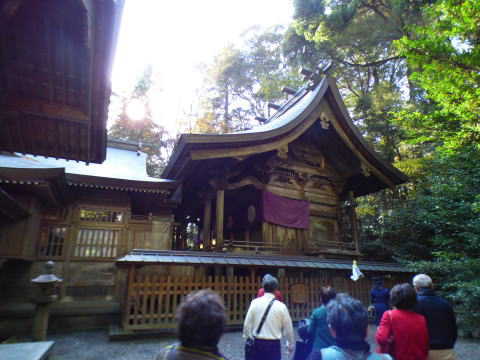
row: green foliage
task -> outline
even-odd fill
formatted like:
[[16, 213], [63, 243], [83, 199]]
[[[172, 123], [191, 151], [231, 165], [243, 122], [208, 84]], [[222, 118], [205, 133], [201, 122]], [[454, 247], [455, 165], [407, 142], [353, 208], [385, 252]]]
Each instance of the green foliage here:
[[401, 151], [401, 142], [403, 138], [403, 132], [393, 120], [390, 113], [399, 111], [405, 107], [407, 88], [411, 86], [407, 76], [409, 71], [404, 60], [393, 45], [393, 41], [399, 39], [406, 33], [409, 24], [415, 24], [421, 20], [420, 6], [423, 2], [412, 2], [395, 0], [379, 1], [353, 1], [349, 0], [327, 1], [294, 0], [295, 11], [294, 22], [287, 35], [285, 49], [288, 59], [306, 53], [319, 63], [330, 62], [334, 64], [333, 72], [355, 123], [372, 146], [388, 161], [399, 160], [404, 156]]
[[201, 101], [203, 113], [197, 121], [196, 131], [223, 133], [247, 129], [259, 123], [254, 120], [255, 116], [268, 117], [267, 102], [284, 101], [285, 96], [281, 91], [283, 86], [297, 87], [300, 83], [300, 77], [295, 67], [287, 66], [282, 51], [283, 29], [278, 27], [265, 31], [255, 27], [244, 33], [245, 42], [242, 47], [228, 46], [221, 51], [214, 59], [213, 63], [206, 67], [205, 90]]
[[[410, 96], [410, 103], [389, 108], [390, 114], [394, 116], [393, 124], [401, 129], [401, 140], [395, 164], [410, 176], [411, 182], [398, 189], [405, 192], [389, 203], [382, 200], [389, 197], [383, 192], [360, 200], [360, 211], [363, 230], [364, 252], [386, 259], [393, 257], [405, 262], [415, 271], [429, 273], [435, 280], [440, 291], [455, 303], [460, 325], [467, 330], [476, 329], [480, 320], [480, 282], [478, 278], [480, 266], [480, 149], [477, 145], [479, 137], [480, 34], [477, 27], [480, 22], [480, 3], [476, 1], [440, 0], [424, 6], [420, 21], [403, 27], [403, 37], [395, 43], [399, 55], [406, 58], [409, 71]], [[366, 97], [359, 105], [372, 111], [372, 100]]]
[[425, 8], [426, 25], [410, 27], [412, 35], [405, 36], [396, 43], [401, 54], [407, 58], [409, 64], [418, 70], [412, 74], [412, 79], [425, 89], [427, 95], [435, 104], [433, 111], [423, 112], [403, 113], [399, 114], [399, 120], [411, 129], [413, 135], [422, 139], [437, 140], [449, 147], [462, 146], [467, 143], [480, 140], [479, 114], [480, 110], [480, 34], [477, 27], [480, 22], [480, 3], [476, 0], [443, 0], [437, 2], [433, 5]]
[[414, 270], [428, 272], [433, 276], [444, 293], [455, 302], [460, 313], [469, 313], [469, 318], [462, 318], [464, 328], [468, 328], [480, 319], [480, 313], [471, 310], [477, 309], [480, 302], [480, 293], [478, 275], [480, 268], [480, 219], [478, 215], [480, 194], [480, 150], [476, 145], [460, 148], [454, 153], [439, 153], [428, 163], [427, 176], [422, 178], [413, 197], [392, 213], [387, 219], [386, 236], [395, 256], [408, 261]]

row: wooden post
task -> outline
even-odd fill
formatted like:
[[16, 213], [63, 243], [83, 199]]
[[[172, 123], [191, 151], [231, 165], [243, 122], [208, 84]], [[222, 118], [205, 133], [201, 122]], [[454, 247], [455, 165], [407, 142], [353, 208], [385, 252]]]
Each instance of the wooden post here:
[[358, 253], [360, 251], [359, 242], [359, 231], [358, 220], [356, 214], [356, 210], [354, 206], [352, 209], [352, 223], [353, 237], [355, 245], [355, 249]]
[[210, 247], [211, 245], [211, 218], [212, 202], [211, 198], [206, 198], [205, 201], [204, 205], [203, 224], [203, 237], [204, 247]]
[[135, 264], [131, 264], [128, 268], [127, 282], [125, 290], [124, 299], [122, 306], [122, 318], [123, 330], [128, 329], [129, 325], [129, 317], [131, 309], [132, 299], [133, 294], [134, 290], [135, 272]]
[[223, 233], [224, 213], [224, 189], [219, 189], [221, 190], [217, 190], [216, 207], [216, 246], [220, 249], [224, 248], [223, 247], [224, 239]]
[[356, 214], [356, 208], [357, 204], [356, 202], [352, 191], [350, 191], [349, 194], [349, 200], [351, 203], [351, 214], [352, 232], [353, 240], [355, 245], [355, 249], [358, 253], [359, 251], [359, 237], [358, 220]]

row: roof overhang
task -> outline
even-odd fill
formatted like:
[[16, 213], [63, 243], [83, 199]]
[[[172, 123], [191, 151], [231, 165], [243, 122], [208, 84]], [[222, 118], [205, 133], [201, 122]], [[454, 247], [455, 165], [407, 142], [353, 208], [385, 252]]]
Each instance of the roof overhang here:
[[155, 182], [130, 180], [109, 178], [84, 175], [70, 174], [66, 174], [66, 180], [68, 185], [76, 187], [93, 188], [121, 191], [136, 192], [169, 195], [177, 188], [177, 182], [173, 181]]
[[97, 163], [104, 162], [106, 154], [106, 126], [111, 89], [110, 78], [124, 0], [84, 1], [0, 1], [0, 50], [3, 59], [0, 74], [0, 151], [16, 152]]
[[[133, 193], [144, 193], [159, 196], [169, 202], [177, 187], [177, 182], [173, 181], [153, 182], [108, 178], [85, 175], [80, 175], [65, 173], [64, 168], [10, 168], [0, 167], [0, 184], [10, 187], [13, 186], [22, 186], [23, 190], [37, 195], [51, 205], [58, 206], [66, 202], [73, 188], [84, 188], [88, 190], [96, 189], [116, 191], [121, 191]], [[172, 205], [176, 202], [171, 201]]]
[[[323, 269], [352, 271], [352, 260], [341, 260], [325, 259], [301, 256], [279, 256], [257, 255], [241, 255], [219, 252], [181, 251], [144, 250], [136, 249], [130, 252], [116, 261], [116, 265], [120, 266], [131, 265], [147, 265], [158, 264], [181, 265], [202, 265], [206, 266], [213, 265], [263, 267], [288, 268], [295, 268], [311, 270]], [[379, 262], [359, 261], [358, 265], [362, 271], [389, 272], [400, 272], [407, 273], [412, 272], [401, 265], [396, 263], [385, 263]]]
[[0, 223], [5, 223], [17, 221], [27, 217], [30, 215], [30, 212], [20, 203], [2, 189], [0, 187]]
[[[319, 107], [323, 101], [327, 102], [335, 116], [331, 121], [335, 131], [340, 137], [345, 145], [374, 176], [364, 176], [360, 173], [349, 181], [356, 197], [406, 182], [408, 178], [396, 168], [382, 160], [366, 143], [352, 121], [342, 100], [334, 79], [325, 75], [315, 86], [302, 91], [281, 108], [267, 124], [250, 131], [227, 134], [184, 134], [179, 138], [169, 162], [162, 176], [168, 178], [182, 180], [187, 176], [196, 163], [217, 159], [240, 158], [256, 154], [277, 150], [281, 145], [294, 140], [310, 128], [321, 116]], [[368, 186], [356, 186], [352, 182], [370, 185]]]

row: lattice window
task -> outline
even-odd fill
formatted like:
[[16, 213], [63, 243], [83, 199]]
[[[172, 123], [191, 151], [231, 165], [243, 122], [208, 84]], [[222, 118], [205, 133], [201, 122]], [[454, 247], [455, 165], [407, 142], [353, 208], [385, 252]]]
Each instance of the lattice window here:
[[40, 234], [40, 240], [39, 255], [49, 257], [59, 257], [63, 256], [66, 243], [67, 227], [65, 226], [50, 226], [43, 228]]
[[96, 222], [105, 223], [122, 223], [124, 219], [124, 212], [122, 211], [103, 209], [104, 210], [96, 209], [90, 209], [84, 208], [80, 210], [80, 221]]
[[79, 228], [74, 249], [74, 257], [84, 257], [107, 258], [115, 258], [119, 252], [120, 240], [120, 230], [102, 229], [95, 229]]

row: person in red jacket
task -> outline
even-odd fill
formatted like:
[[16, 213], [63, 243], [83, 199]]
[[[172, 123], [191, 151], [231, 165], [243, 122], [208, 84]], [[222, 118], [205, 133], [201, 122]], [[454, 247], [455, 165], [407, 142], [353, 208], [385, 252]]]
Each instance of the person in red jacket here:
[[428, 356], [429, 346], [429, 337], [427, 327], [426, 320], [423, 316], [413, 312], [417, 299], [415, 291], [409, 283], [395, 285], [390, 292], [390, 303], [394, 309], [385, 312], [382, 317], [376, 333], [376, 340], [379, 346], [377, 352], [383, 353], [388, 352], [397, 360], [426, 360]]
[[[275, 290], [274, 294], [276, 299], [277, 300], [283, 302], [284, 302], [283, 296], [279, 290]], [[264, 289], [263, 287], [259, 289], [256, 296], [257, 298], [262, 297], [265, 293]], [[272, 275], [268, 274], [267, 274], [263, 277], [262, 282], [262, 283], [266, 281], [265, 280], [272, 277]]]

